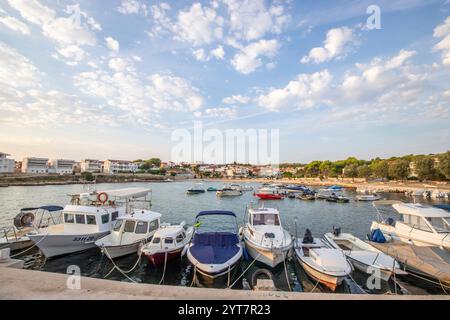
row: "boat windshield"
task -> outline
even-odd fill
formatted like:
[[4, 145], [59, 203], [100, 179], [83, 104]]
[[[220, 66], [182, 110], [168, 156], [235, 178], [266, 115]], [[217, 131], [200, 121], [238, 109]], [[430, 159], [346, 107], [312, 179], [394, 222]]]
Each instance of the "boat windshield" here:
[[123, 220], [121, 219], [118, 220], [117, 219], [113, 228], [114, 231], [118, 231], [120, 230], [123, 223]]
[[278, 226], [280, 225], [279, 218], [277, 214], [254, 214], [253, 217], [253, 225], [273, 225]]
[[450, 218], [442, 218], [438, 217], [436, 218], [426, 218], [426, 219], [433, 227], [438, 233], [446, 233], [450, 232]]

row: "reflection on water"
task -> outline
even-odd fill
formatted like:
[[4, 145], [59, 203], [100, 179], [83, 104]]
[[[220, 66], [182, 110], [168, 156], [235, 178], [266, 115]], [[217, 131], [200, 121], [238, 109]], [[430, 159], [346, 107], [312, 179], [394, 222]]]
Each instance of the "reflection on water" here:
[[[305, 201], [294, 199], [264, 201], [264, 206], [279, 208], [283, 225], [294, 236], [302, 237], [306, 228], [311, 229], [314, 235], [319, 236], [331, 231], [333, 226], [340, 226], [342, 231], [352, 233], [361, 238], [365, 238], [371, 223], [376, 217], [376, 212], [370, 202], [333, 203], [324, 201]], [[153, 190], [152, 201], [152, 210], [162, 213], [162, 222], [179, 223], [184, 220], [189, 225], [193, 225], [196, 213], [203, 210], [230, 210], [236, 213], [238, 222], [242, 226], [246, 207], [248, 204], [263, 205], [263, 203], [253, 196], [253, 191], [247, 191], [241, 197], [218, 198], [214, 192], [192, 195], [187, 195], [186, 190], [192, 186], [192, 182], [177, 182], [175, 183], [145, 183], [97, 184], [97, 190], [115, 189], [129, 187], [147, 187]], [[0, 188], [0, 226], [10, 225], [14, 216], [24, 207], [54, 204], [63, 206], [69, 202], [68, 194], [84, 192], [82, 185], [66, 185], [64, 186], [36, 186]], [[26, 268], [62, 273], [66, 273], [67, 267], [71, 265], [79, 265], [82, 275], [99, 278], [105, 277], [114, 266], [96, 248], [85, 252], [48, 260], [42, 257], [36, 249], [30, 250], [20, 258], [24, 259]], [[325, 291], [323, 287], [312, 282], [292, 257], [286, 264], [288, 283], [283, 263], [271, 272], [278, 290], [289, 290], [289, 286], [296, 291]], [[172, 285], [191, 286], [194, 271], [185, 256], [182, 260], [175, 260], [167, 266], [162, 283]], [[135, 269], [127, 275], [136, 282], [159, 284], [163, 275], [163, 268], [154, 269], [143, 258]], [[411, 293], [442, 293], [440, 289], [431, 288], [421, 284], [420, 288], [414, 285], [418, 282], [405, 279], [403, 283]], [[131, 255], [116, 260], [116, 264], [123, 270], [128, 270], [136, 263], [138, 255]], [[250, 284], [252, 275], [258, 268], [268, 268], [258, 263], [251, 266], [243, 277]], [[355, 270], [352, 278], [365, 289], [366, 275]], [[115, 269], [107, 278], [120, 281], [130, 281]], [[410, 201], [401, 194], [382, 194], [387, 199]], [[383, 287], [375, 293], [395, 292], [393, 284], [383, 283]], [[214, 221], [215, 227], [230, 226], [228, 219]], [[222, 187], [222, 182], [204, 182], [205, 187]], [[237, 274], [247, 269], [251, 261], [243, 261]], [[344, 195], [353, 199], [356, 194], [352, 191], [344, 191]], [[236, 283], [235, 289], [242, 288], [242, 279]], [[341, 293], [349, 288], [338, 288]], [[255, 188], [260, 184], [248, 184]]]

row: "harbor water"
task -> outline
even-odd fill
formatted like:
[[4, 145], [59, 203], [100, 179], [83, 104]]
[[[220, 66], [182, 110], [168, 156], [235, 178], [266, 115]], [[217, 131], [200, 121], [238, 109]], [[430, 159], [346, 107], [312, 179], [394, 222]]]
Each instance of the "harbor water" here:
[[[218, 198], [214, 192], [191, 195], [186, 194], [186, 190], [193, 186], [193, 181], [166, 183], [146, 183], [96, 184], [96, 190], [103, 190], [133, 187], [143, 187], [152, 189], [152, 210], [162, 213], [161, 222], [177, 223], [184, 221], [189, 225], [193, 224], [196, 213], [203, 210], [219, 209], [230, 210], [236, 213], [239, 225], [242, 225], [247, 205], [279, 208], [283, 226], [294, 236], [302, 237], [308, 227], [316, 237], [321, 237], [324, 233], [332, 231], [333, 226], [340, 227], [342, 232], [348, 232], [364, 239], [369, 232], [371, 222], [377, 218], [377, 213], [371, 202], [359, 202], [354, 200], [357, 192], [344, 189], [343, 194], [352, 199], [349, 203], [334, 203], [321, 200], [307, 201], [286, 198], [282, 200], [260, 201], [254, 196], [253, 191], [247, 191], [240, 197]], [[14, 217], [22, 208], [45, 205], [66, 205], [70, 199], [68, 195], [87, 191], [83, 185], [14, 186], [0, 189], [0, 226], [10, 226]], [[30, 269], [62, 273], [66, 273], [69, 266], [79, 266], [82, 275], [91, 277], [104, 278], [114, 265], [96, 248], [80, 253], [47, 260], [34, 248], [18, 257], [25, 260], [25, 266]], [[326, 291], [311, 281], [294, 259], [289, 259], [286, 264], [287, 273], [282, 264], [272, 271], [275, 285], [279, 290], [312, 291]], [[160, 283], [163, 276], [163, 268], [155, 269], [142, 259], [138, 266], [128, 274], [129, 279], [116, 270], [106, 278], [121, 281], [131, 281], [156, 284]], [[169, 285], [192, 286], [193, 270], [185, 256], [183, 259], [174, 261], [167, 266], [162, 283]], [[442, 290], [423, 283], [418, 285], [416, 279], [402, 279], [402, 283], [410, 293], [421, 294], [443, 294]], [[115, 260], [116, 264], [124, 270], [130, 269], [138, 259], [138, 255], [131, 255]], [[352, 274], [354, 281], [361, 287], [366, 289], [367, 276], [356, 271]], [[397, 289], [390, 284], [383, 283], [381, 288], [369, 292], [379, 294], [393, 292]], [[402, 194], [384, 193], [381, 198], [408, 201], [412, 200]], [[259, 268], [268, 268], [256, 263], [242, 277], [250, 281], [252, 273]], [[205, 190], [210, 186], [219, 188], [223, 187], [223, 182], [213, 181], [204, 181], [203, 186]], [[243, 261], [237, 274], [245, 270], [250, 261]], [[247, 183], [245, 184], [257, 189], [261, 184]], [[242, 280], [236, 284], [236, 289], [242, 288]], [[392, 211], [392, 217], [397, 218]]]

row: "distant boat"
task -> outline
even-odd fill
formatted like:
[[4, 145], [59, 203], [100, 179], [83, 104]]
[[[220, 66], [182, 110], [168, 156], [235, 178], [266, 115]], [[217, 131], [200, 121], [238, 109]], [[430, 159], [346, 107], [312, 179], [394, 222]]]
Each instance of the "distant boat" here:
[[343, 188], [342, 186], [334, 185], [330, 186], [326, 189], [333, 190], [342, 190]]
[[187, 190], [187, 194], [197, 194], [204, 193], [206, 192], [204, 188], [201, 187], [201, 183], [199, 183], [195, 185], [194, 186]]
[[274, 188], [260, 188], [255, 194], [256, 196], [263, 200], [279, 200], [284, 198], [284, 195]]
[[215, 192], [220, 190], [222, 190], [215, 187], [208, 187], [207, 190], [209, 192]]
[[356, 200], [361, 201], [374, 201], [379, 200], [382, 198], [377, 194], [376, 193], [372, 194], [358, 195], [356, 198]]
[[236, 184], [232, 184], [231, 183], [230, 188], [233, 189], [241, 191], [252, 191], [253, 189], [253, 187], [249, 186], [243, 186]]
[[307, 193], [299, 195], [295, 198], [302, 200], [315, 200], [316, 198], [314, 194], [305, 194]]
[[340, 195], [332, 195], [326, 199], [326, 201], [331, 202], [343, 203], [347, 203], [351, 200], [350, 199], [344, 196]]
[[217, 196], [220, 197], [231, 197], [244, 195], [242, 191], [230, 188], [225, 187], [221, 189], [223, 190], [218, 190], [216, 193]]

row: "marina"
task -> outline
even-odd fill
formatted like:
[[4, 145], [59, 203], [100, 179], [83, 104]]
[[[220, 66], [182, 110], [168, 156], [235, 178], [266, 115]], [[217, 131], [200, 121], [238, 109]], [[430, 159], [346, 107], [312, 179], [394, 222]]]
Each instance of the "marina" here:
[[[84, 197], [84, 201], [93, 202], [125, 199], [132, 193], [134, 198], [147, 195], [151, 189], [151, 209], [135, 209], [133, 205], [125, 205], [124, 212], [111, 227], [112, 233], [89, 244], [82, 252], [62, 255], [47, 251], [50, 257], [45, 257], [36, 246], [29, 248], [22, 254], [13, 253], [14, 258], [24, 259], [26, 269], [62, 273], [71, 265], [78, 265], [83, 276], [129, 282], [169, 285], [187, 287], [208, 287], [242, 289], [255, 288], [258, 278], [270, 278], [278, 291], [362, 293], [380, 294], [401, 292], [400, 287], [410, 294], [444, 294], [448, 291], [446, 285], [440, 287], [428, 281], [426, 276], [419, 283], [405, 271], [395, 267], [396, 281], [383, 273], [381, 289], [372, 290], [366, 287], [367, 274], [361, 266], [350, 267], [351, 273], [344, 267], [337, 279], [327, 280], [308, 265], [300, 263], [299, 247], [306, 229], [314, 230], [313, 239], [323, 248], [312, 248], [313, 256], [315, 250], [327, 252], [328, 257], [320, 263], [336, 263], [338, 254], [346, 261], [344, 252], [334, 247], [334, 253], [329, 243], [320, 239], [337, 225], [343, 229], [342, 235], [349, 234], [365, 241], [372, 222], [376, 220], [378, 214], [371, 201], [356, 201], [356, 191], [344, 189], [338, 191], [350, 201], [345, 204], [323, 201], [304, 201], [287, 197], [275, 202], [260, 200], [255, 194], [262, 185], [255, 183], [246, 185], [256, 191], [244, 191], [240, 197], [217, 197], [214, 192], [206, 192], [193, 197], [185, 193], [194, 184], [190, 181], [166, 184], [154, 183], [98, 184], [95, 188], [121, 197], [106, 200], [100, 191], [94, 196]], [[66, 195], [89, 194], [81, 185], [62, 186], [14, 187], [0, 189], [0, 198], [4, 205], [1, 223], [5, 227], [11, 224], [17, 212], [27, 206], [36, 206], [40, 203], [52, 203], [73, 211], [73, 204], [67, 205], [68, 201], [81, 198]], [[194, 219], [210, 216], [215, 220], [220, 214], [236, 219], [231, 232], [224, 230], [229, 226], [220, 219], [207, 226]], [[406, 195], [384, 193], [382, 197], [397, 201], [411, 201]], [[208, 188], [222, 190], [223, 182], [203, 181]], [[249, 227], [256, 231], [262, 227], [260, 241], [248, 234]], [[427, 199], [429, 205], [446, 205], [446, 200]], [[116, 247], [126, 250], [123, 254], [109, 250]], [[198, 250], [186, 250], [196, 244], [200, 246]], [[377, 244], [375, 249], [390, 254], [379, 248], [384, 244]], [[131, 221], [135, 224], [132, 228], [125, 225]], [[215, 281], [219, 276], [223, 277], [218, 285]], [[239, 226], [247, 226], [247, 235], [245, 229], [239, 230]], [[387, 259], [383, 258], [378, 261], [387, 264]], [[297, 243], [291, 242], [293, 238], [298, 238]], [[390, 214], [395, 217], [395, 209]], [[359, 258], [360, 262], [369, 260]], [[280, 195], [285, 191], [277, 190]], [[85, 214], [91, 214], [84, 208]], [[447, 266], [441, 264], [441, 270]], [[349, 280], [353, 285], [346, 285]], [[342, 261], [338, 265], [345, 266]]]

